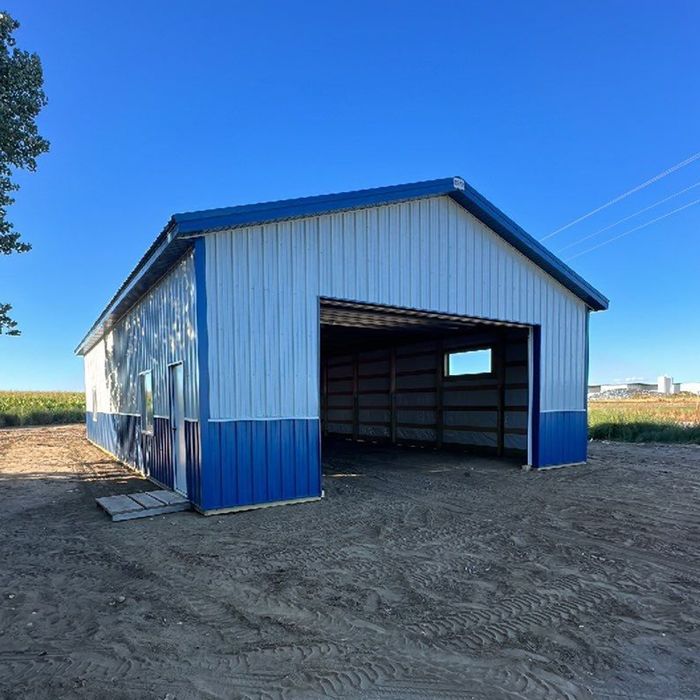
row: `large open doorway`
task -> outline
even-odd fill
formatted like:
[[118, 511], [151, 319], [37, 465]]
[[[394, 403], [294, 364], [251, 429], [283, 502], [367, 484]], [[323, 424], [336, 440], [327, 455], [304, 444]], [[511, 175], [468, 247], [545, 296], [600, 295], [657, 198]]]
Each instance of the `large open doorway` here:
[[324, 447], [331, 446], [339, 440], [393, 445], [457, 449], [500, 458], [522, 465], [529, 463], [530, 411], [533, 399], [529, 346], [531, 329], [522, 325], [321, 298], [320, 307], [321, 339], [321, 425]]

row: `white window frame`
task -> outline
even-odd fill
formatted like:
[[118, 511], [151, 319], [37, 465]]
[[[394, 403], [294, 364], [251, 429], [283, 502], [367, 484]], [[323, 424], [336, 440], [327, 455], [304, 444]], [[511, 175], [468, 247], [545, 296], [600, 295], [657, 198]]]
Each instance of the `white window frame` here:
[[[154, 419], [155, 415], [154, 406], [154, 398], [152, 370], [148, 369], [139, 374], [140, 405], [141, 423], [141, 433], [147, 435], [153, 435], [154, 429]], [[150, 393], [150, 417], [149, 414], [149, 407], [147, 401], [147, 392]], [[149, 388], [146, 387], [146, 382], [148, 382]]]
[[92, 388], [92, 399], [91, 397], [92, 405], [91, 410], [92, 418], [92, 422], [98, 422], [97, 399], [97, 389], [95, 385]]

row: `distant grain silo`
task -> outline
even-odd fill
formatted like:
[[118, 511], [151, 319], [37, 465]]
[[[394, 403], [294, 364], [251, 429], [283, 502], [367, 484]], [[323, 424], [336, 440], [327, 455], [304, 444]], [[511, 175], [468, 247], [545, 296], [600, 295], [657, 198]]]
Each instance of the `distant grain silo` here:
[[153, 479], [186, 495], [201, 512], [213, 512], [320, 497], [323, 441], [331, 436], [435, 447], [450, 446], [515, 458], [535, 468], [585, 462], [587, 439], [586, 412], [589, 312], [607, 308], [608, 300], [460, 178], [450, 178], [413, 184], [174, 215], [76, 349], [85, 359], [88, 438]]
[[673, 393], [674, 386], [672, 377], [666, 375], [658, 376], [658, 380], [657, 384], [658, 388], [658, 393], [666, 395]]

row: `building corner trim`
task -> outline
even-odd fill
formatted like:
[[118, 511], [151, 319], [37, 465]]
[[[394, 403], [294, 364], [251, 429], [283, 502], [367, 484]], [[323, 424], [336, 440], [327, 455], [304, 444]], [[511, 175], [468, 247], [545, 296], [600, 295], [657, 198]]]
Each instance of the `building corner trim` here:
[[206, 276], [206, 242], [203, 237], [195, 239], [194, 250], [195, 282], [196, 294], [197, 342], [198, 381], [199, 391], [198, 399], [199, 407], [200, 450], [199, 461], [198, 487], [196, 491], [200, 496], [194, 506], [203, 508], [208, 505], [206, 501], [210, 494], [207, 485], [208, 477], [212, 470], [211, 460], [209, 418], [210, 413], [209, 404], [210, 393], [209, 376], [208, 322]]

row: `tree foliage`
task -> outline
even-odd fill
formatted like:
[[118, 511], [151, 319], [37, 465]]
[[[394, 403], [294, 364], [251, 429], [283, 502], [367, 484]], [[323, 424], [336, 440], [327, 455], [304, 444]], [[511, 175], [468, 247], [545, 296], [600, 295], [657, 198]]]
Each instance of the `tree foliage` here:
[[[11, 178], [16, 170], [36, 171], [36, 157], [49, 150], [49, 142], [40, 135], [36, 123], [36, 117], [47, 102], [43, 87], [43, 73], [39, 55], [18, 49], [13, 35], [20, 24], [5, 11], [0, 11], [0, 255], [30, 251], [31, 245], [21, 240], [21, 236], [7, 218], [7, 208], [15, 201], [12, 195], [19, 187]], [[19, 330], [9, 316], [10, 304], [0, 303], [0, 334], [19, 335]]]
[[15, 336], [20, 335], [20, 332], [17, 328], [17, 323], [9, 316], [12, 306], [6, 303], [0, 303], [0, 334]]

